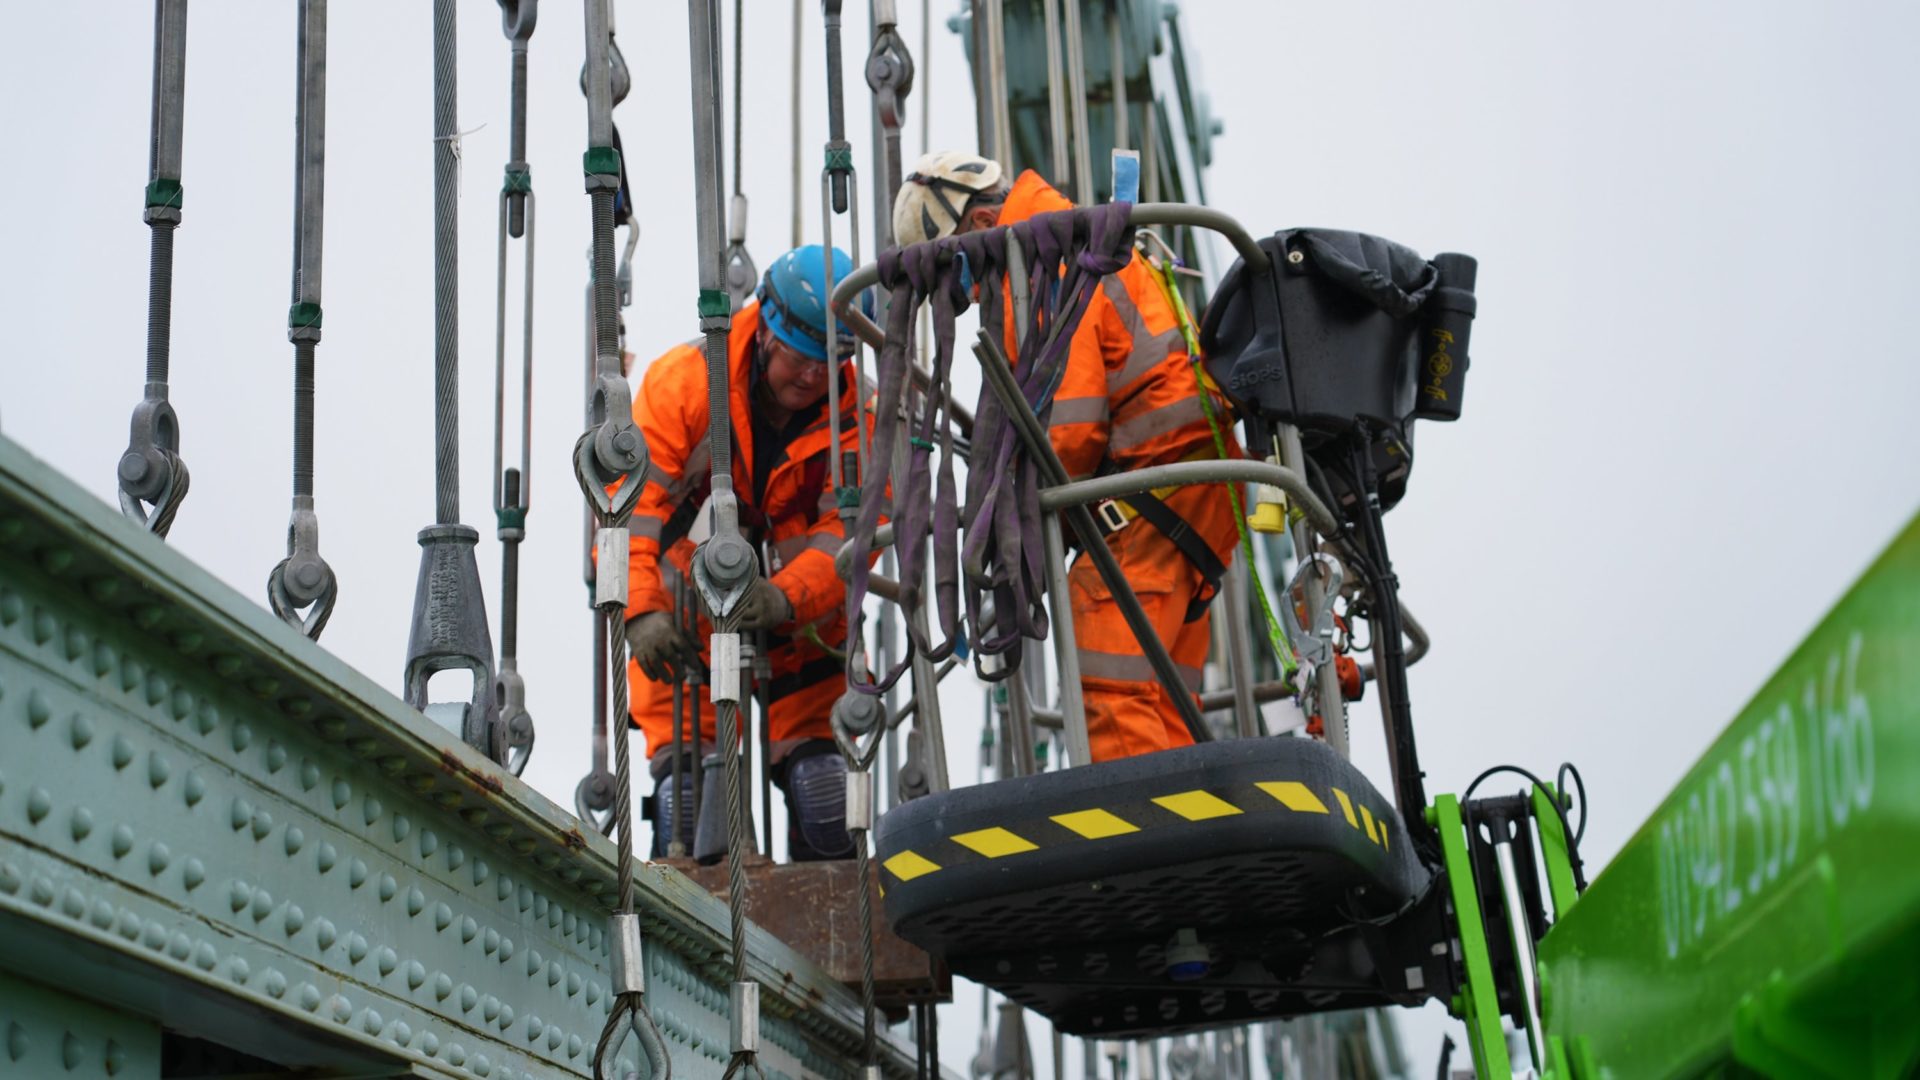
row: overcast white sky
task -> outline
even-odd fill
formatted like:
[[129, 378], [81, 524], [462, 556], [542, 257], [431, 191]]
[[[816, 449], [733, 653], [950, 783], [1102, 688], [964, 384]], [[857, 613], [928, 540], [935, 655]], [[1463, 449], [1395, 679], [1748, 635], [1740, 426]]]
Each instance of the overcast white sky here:
[[[1589, 860], [1609, 857], [1776, 664], [1920, 504], [1910, 419], [1920, 388], [1910, 317], [1920, 225], [1915, 8], [1880, 4], [1312, 5], [1189, 0], [1184, 25], [1224, 132], [1209, 181], [1213, 202], [1259, 232], [1304, 224], [1362, 228], [1430, 252], [1462, 249], [1482, 260], [1466, 418], [1422, 430], [1411, 492], [1388, 524], [1405, 596], [1436, 638], [1411, 680], [1429, 791], [1457, 790], [1486, 765], [1579, 763], [1595, 804]], [[325, 646], [398, 691], [418, 556], [413, 534], [432, 520], [431, 5], [339, 2], [331, 12], [324, 340], [319, 349], [317, 489], [323, 551], [343, 583]], [[106, 498], [142, 378], [148, 229], [139, 221], [149, 122], [150, 5], [23, 5], [0, 81], [0, 205], [7, 207], [0, 310], [13, 345], [0, 352], [0, 430]], [[171, 542], [252, 598], [283, 551], [290, 464], [290, 346], [285, 339], [292, 217], [294, 5], [199, 1], [192, 9], [184, 170], [186, 200], [176, 273], [172, 384], [194, 482]], [[579, 4], [547, 2], [532, 45], [531, 152], [539, 212], [534, 506], [523, 556], [522, 665], [540, 737], [528, 780], [565, 806], [588, 757], [588, 621], [579, 574], [580, 512], [565, 453], [580, 430], [581, 309], [588, 213], [577, 168], [585, 137]], [[636, 87], [619, 114], [644, 229], [631, 337], [642, 360], [696, 333], [685, 7], [619, 0], [618, 26]], [[507, 54], [494, 3], [468, 2], [461, 23], [462, 190], [463, 517], [486, 535], [479, 558], [498, 620], [490, 499], [495, 213], [506, 144]], [[746, 69], [750, 247], [763, 267], [790, 242], [788, 6], [754, 0]], [[920, 149], [919, 97], [932, 89], [934, 145], [971, 144], [971, 92], [940, 1], [905, 144]], [[805, 5], [805, 240], [818, 241], [817, 165], [825, 131], [818, 8]], [[864, 11], [848, 11], [849, 123], [865, 169]], [[971, 777], [978, 696], [956, 687], [949, 706], [955, 776]], [[1375, 713], [1356, 712], [1356, 758], [1387, 786]], [[946, 1062], [970, 1055], [974, 1003], [947, 1010]], [[1405, 1026], [1418, 1061], [1429, 1061], [1444, 1021], [1433, 1007]], [[906, 0], [905, 32], [918, 55], [921, 5]]]

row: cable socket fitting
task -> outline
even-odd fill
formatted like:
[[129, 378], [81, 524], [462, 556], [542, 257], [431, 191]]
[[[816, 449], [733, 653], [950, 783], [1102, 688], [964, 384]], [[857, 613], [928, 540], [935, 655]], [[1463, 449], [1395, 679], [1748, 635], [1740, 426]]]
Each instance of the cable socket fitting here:
[[731, 1035], [731, 1051], [736, 1054], [745, 1053], [757, 1053], [760, 1049], [760, 986], [754, 982], [733, 982], [730, 989]]
[[639, 915], [632, 913], [615, 913], [611, 919], [612, 984], [614, 994], [644, 993], [646, 988], [643, 938]]

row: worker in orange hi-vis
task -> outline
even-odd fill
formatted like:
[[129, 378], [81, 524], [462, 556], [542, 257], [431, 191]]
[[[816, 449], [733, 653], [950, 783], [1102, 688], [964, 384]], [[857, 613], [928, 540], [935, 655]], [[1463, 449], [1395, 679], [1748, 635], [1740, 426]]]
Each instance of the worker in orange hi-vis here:
[[[1224, 417], [1228, 405], [1196, 375], [1177, 316], [1147, 262], [1136, 251], [1129, 265], [1101, 281], [1074, 336], [1051, 414], [1050, 440], [1072, 479], [1219, 455], [1201, 394], [1214, 394], [1214, 413]], [[1161, 490], [1101, 505], [1096, 516], [1125, 575], [1192, 692], [1198, 691], [1209, 644], [1208, 606], [1237, 544], [1237, 523], [1224, 485], [1211, 484]], [[1189, 745], [1192, 738], [1091, 560], [1080, 557], [1070, 569], [1071, 604], [1091, 748], [1096, 762]], [[893, 212], [896, 241], [903, 245], [1022, 221], [1044, 212], [1071, 209], [1074, 204], [1030, 169], [1009, 183], [997, 161], [951, 150], [924, 156], [901, 187]], [[1228, 456], [1243, 455], [1229, 429], [1223, 432]], [[1008, 353], [1015, 354], [1015, 322], [1008, 318]]]
[[[833, 741], [829, 715], [845, 686], [844, 662], [834, 653], [846, 643], [845, 589], [833, 566], [845, 536], [830, 481], [832, 441], [827, 411], [828, 379], [840, 379], [840, 451], [851, 461], [861, 430], [851, 334], [837, 337], [838, 364], [827, 362], [825, 316], [831, 286], [854, 269], [846, 253], [814, 246], [800, 248], [773, 261], [756, 296], [732, 318], [729, 352], [734, 483], [743, 531], [752, 542], [767, 541], [773, 563], [742, 602], [742, 631], [767, 630], [771, 671], [770, 731], [774, 776], [788, 799], [790, 852], [796, 860], [852, 857], [853, 845], [844, 821], [845, 765]], [[669, 586], [688, 573], [694, 545], [687, 537], [709, 493], [708, 377], [700, 341], [676, 347], [646, 366], [632, 412], [649, 448], [651, 470], [631, 520], [627, 624], [632, 720], [644, 731], [657, 788], [655, 854], [663, 855], [676, 808], [691, 840], [691, 803], [672, 790], [673, 688], [689, 664], [703, 663], [709, 624], [701, 618], [697, 638], [685, 632]], [[683, 729], [682, 782], [691, 787], [693, 725]], [[701, 745], [716, 747], [713, 709], [701, 713]]]

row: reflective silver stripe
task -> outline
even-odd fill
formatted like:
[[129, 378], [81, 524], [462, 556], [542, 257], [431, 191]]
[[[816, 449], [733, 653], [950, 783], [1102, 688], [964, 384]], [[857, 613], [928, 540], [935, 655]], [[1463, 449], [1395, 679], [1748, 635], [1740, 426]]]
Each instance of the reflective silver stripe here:
[[629, 527], [631, 537], [651, 539], [658, 543], [661, 537], [664, 523], [661, 519], [646, 516], [636, 515], [629, 519]]
[[[1157, 678], [1148, 659], [1143, 654], [1101, 652], [1081, 647], [1076, 649], [1082, 676], [1118, 681], [1145, 683], [1157, 682]], [[1203, 669], [1176, 664], [1183, 682], [1189, 690], [1198, 692], [1203, 683]]]
[[1115, 422], [1112, 426], [1109, 441], [1109, 450], [1124, 450], [1140, 445], [1152, 439], [1190, 424], [1203, 421], [1205, 417], [1199, 398], [1195, 396], [1182, 399]]
[[1088, 396], [1074, 398], [1056, 399], [1049, 420], [1050, 427], [1084, 423], [1105, 423], [1109, 417], [1109, 408], [1106, 396]]
[[844, 538], [828, 532], [811, 533], [806, 548], [825, 552], [830, 555], [837, 555], [844, 543]]
[[837, 497], [830, 484], [826, 484], [822, 486], [822, 491], [817, 503], [817, 512], [822, 516], [836, 513], [838, 508]]
[[1127, 361], [1119, 371], [1109, 373], [1107, 383], [1110, 394], [1129, 385], [1166, 360], [1176, 346], [1184, 343], [1178, 324], [1157, 335], [1147, 332], [1142, 315], [1117, 275], [1103, 278], [1102, 288], [1126, 327], [1132, 339], [1132, 347]]
[[788, 564], [802, 551], [808, 547], [806, 534], [799, 534], [775, 541], [773, 546], [782, 565]]

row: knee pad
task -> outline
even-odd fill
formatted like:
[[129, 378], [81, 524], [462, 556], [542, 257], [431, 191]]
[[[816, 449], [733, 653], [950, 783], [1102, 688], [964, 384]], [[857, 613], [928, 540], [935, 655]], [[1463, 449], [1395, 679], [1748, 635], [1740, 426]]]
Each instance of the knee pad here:
[[790, 857], [794, 861], [850, 858], [855, 846], [845, 821], [846, 764], [836, 752], [814, 752], [796, 756], [787, 762], [782, 783], [792, 824], [789, 837]]
[[654, 795], [651, 857], [656, 859], [668, 856], [670, 840], [674, 839], [676, 823], [678, 827], [678, 837], [685, 846], [685, 854], [691, 854], [694, 846], [696, 830], [694, 812], [692, 766], [690, 762], [681, 772], [679, 788], [675, 789], [674, 776], [671, 770], [658, 778]]

